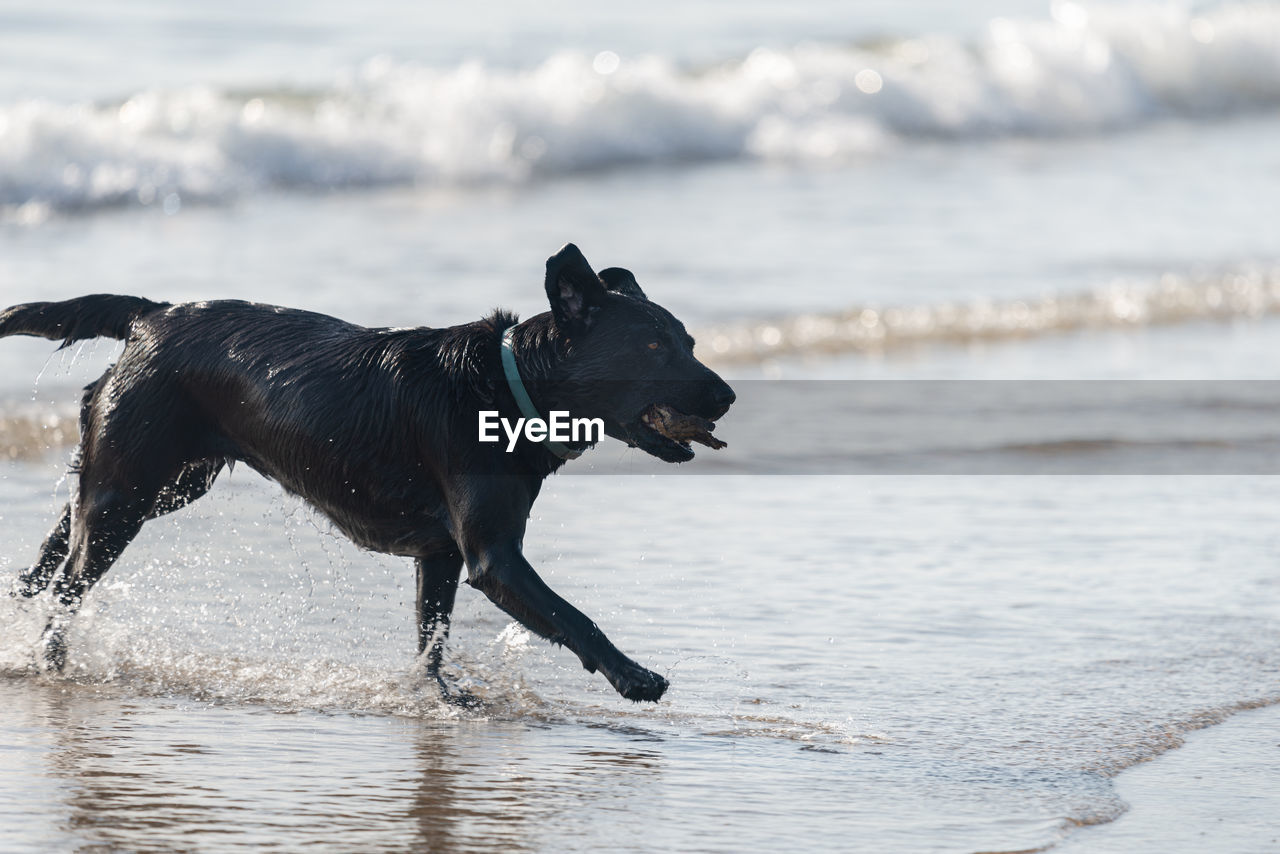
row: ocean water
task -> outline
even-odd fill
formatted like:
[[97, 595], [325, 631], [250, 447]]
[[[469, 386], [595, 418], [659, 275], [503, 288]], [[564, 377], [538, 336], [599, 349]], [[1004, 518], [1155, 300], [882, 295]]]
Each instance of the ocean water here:
[[[32, 656], [48, 603], [0, 599], [0, 847], [7, 851], [317, 848], [321, 850], [872, 850], [963, 852], [1044, 849], [1197, 850], [1196, 838], [1126, 828], [1126, 770], [1178, 747], [1191, 732], [1280, 699], [1277, 441], [1272, 421], [1280, 301], [1280, 3], [911, 2], [605, 6], [493, 3], [435, 13], [404, 3], [227, 4], [199, 9], [140, 2], [11, 4], [0, 11], [0, 304], [110, 291], [174, 300], [234, 297], [311, 308], [370, 325], [451, 325], [504, 305], [527, 316], [542, 310], [541, 264], [569, 239], [599, 268], [622, 265], [698, 335], [698, 353], [737, 385], [741, 402], [716, 431], [731, 444], [671, 473], [610, 441], [548, 482], [530, 523], [526, 554], [553, 587], [592, 616], [622, 649], [673, 682], [661, 704], [634, 706], [464, 586], [451, 640], [448, 677], [485, 700], [469, 712], [442, 704], [413, 656], [411, 565], [349, 545], [316, 514], [241, 467], [193, 507], [149, 524], [96, 590], [74, 626], [66, 675], [39, 675]], [[108, 365], [119, 345], [0, 341], [0, 585], [30, 562], [66, 496], [78, 388]], [[1202, 767], [1220, 816], [1254, 814], [1230, 786], [1231, 766]], [[1253, 850], [1267, 824], [1235, 818], [1214, 832], [1217, 850]], [[1242, 714], [1226, 750], [1254, 751], [1268, 719]], [[1196, 790], [1158, 785], [1168, 815], [1191, 815]]]

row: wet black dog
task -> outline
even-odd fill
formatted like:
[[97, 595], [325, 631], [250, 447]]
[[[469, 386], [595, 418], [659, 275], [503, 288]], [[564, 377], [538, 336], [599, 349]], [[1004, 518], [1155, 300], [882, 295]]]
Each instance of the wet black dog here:
[[689, 444], [656, 429], [648, 413], [659, 403], [664, 410], [713, 420], [724, 414], [736, 397], [728, 385], [692, 356], [693, 341], [677, 318], [647, 299], [630, 272], [614, 267], [597, 275], [572, 243], [547, 261], [545, 284], [551, 310], [523, 322], [501, 311], [481, 321], [451, 328], [369, 329], [316, 313], [233, 301], [171, 305], [128, 296], [106, 295], [16, 306], [0, 313], [0, 335], [36, 335], [65, 342], [106, 336], [127, 341], [119, 361], [84, 391], [77, 495], [43, 545], [37, 564], [17, 579], [20, 595], [35, 596], [52, 582], [60, 608], [42, 638], [47, 665], [60, 670], [65, 661], [65, 628], [70, 616], [147, 520], [178, 509], [205, 494], [224, 465], [240, 460], [312, 504], [361, 547], [416, 558], [419, 647], [436, 677], [463, 563], [471, 585], [536, 634], [572, 649], [588, 671], [600, 670], [621, 695], [632, 700], [658, 700], [669, 683], [619, 652], [594, 623], [548, 588], [521, 554], [526, 522], [543, 480], [583, 448], [521, 439], [515, 444], [478, 442], [478, 412], [495, 411], [513, 423], [531, 404], [516, 397], [526, 393], [543, 418], [557, 410], [603, 421], [605, 432], [668, 462], [691, 460]]

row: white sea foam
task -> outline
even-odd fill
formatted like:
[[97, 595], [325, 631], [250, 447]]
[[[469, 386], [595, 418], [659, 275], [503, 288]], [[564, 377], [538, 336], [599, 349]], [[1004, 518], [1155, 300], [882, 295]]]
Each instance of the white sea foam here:
[[688, 68], [662, 56], [555, 54], [534, 67], [515, 71], [474, 63], [438, 69], [375, 59], [320, 92], [232, 92], [203, 88], [141, 92], [117, 104], [68, 104], [32, 100], [0, 107], [0, 203], [10, 220], [37, 221], [51, 212], [127, 204], [157, 205], [172, 214], [186, 201], [217, 200], [280, 186], [322, 191], [355, 187], [505, 182], [626, 165], [743, 158], [818, 160], [863, 156], [917, 138], [968, 140], [1011, 135], [1058, 136], [1108, 131], [1166, 117], [1205, 119], [1280, 107], [1280, 7], [1238, 2], [1195, 14], [1180, 4], [1098, 9], [1057, 1], [1051, 19], [1035, 21], [992, 20], [976, 41], [930, 35], [858, 45], [806, 43], [787, 49], [761, 49], [711, 68]]
[[891, 307], [869, 305], [723, 325], [698, 331], [707, 348], [699, 354], [711, 363], [766, 361], [779, 356], [879, 352], [929, 345], [1028, 338], [1078, 331], [1154, 327], [1201, 321], [1220, 321], [1280, 314], [1280, 268], [1255, 266], [1211, 274], [1188, 275], [1168, 273], [1156, 280], [1136, 281], [1119, 280], [1091, 291], [1045, 295], [1039, 298]]

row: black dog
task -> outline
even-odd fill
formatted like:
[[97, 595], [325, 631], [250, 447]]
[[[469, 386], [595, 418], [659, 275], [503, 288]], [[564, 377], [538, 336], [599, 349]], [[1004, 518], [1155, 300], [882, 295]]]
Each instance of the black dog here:
[[44, 543], [37, 564], [18, 578], [17, 593], [31, 597], [52, 583], [61, 608], [44, 632], [47, 665], [60, 670], [65, 662], [65, 626], [71, 615], [147, 520], [178, 509], [205, 494], [224, 465], [240, 460], [314, 505], [360, 547], [416, 558], [419, 647], [436, 679], [462, 565], [468, 566], [468, 582], [532, 631], [575, 652], [589, 672], [599, 669], [623, 697], [657, 701], [669, 683], [619, 652], [594, 623], [548, 588], [521, 554], [526, 522], [544, 478], [585, 447], [521, 440], [514, 446], [478, 442], [478, 412], [492, 409], [513, 422], [533, 405], [545, 417], [554, 409], [604, 421], [604, 432], [671, 463], [693, 458], [688, 443], [655, 427], [649, 412], [658, 403], [705, 425], [724, 414], [736, 397], [729, 386], [692, 356], [693, 341], [677, 318], [647, 299], [630, 272], [615, 267], [596, 274], [572, 243], [547, 261], [545, 284], [551, 310], [523, 322], [501, 310], [478, 322], [449, 328], [369, 329], [316, 313], [233, 301], [171, 305], [128, 296], [96, 295], [60, 302], [19, 305], [0, 313], [0, 336], [26, 334], [69, 342], [103, 336], [127, 341], [119, 361], [85, 390], [80, 417], [78, 493]]

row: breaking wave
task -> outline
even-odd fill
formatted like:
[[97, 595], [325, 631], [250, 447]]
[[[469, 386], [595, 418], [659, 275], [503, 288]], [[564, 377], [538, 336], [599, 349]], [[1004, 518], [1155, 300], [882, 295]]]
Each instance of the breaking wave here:
[[140, 92], [120, 102], [67, 104], [33, 99], [0, 107], [0, 205], [9, 221], [38, 221], [52, 212], [125, 205], [157, 205], [172, 213], [185, 201], [215, 202], [273, 188], [325, 191], [348, 188], [512, 182], [620, 166], [737, 159], [825, 160], [864, 156], [916, 138], [969, 140], [1013, 135], [1051, 137], [1103, 132], [1170, 117], [1207, 119], [1280, 107], [1280, 7], [1231, 2], [1200, 13], [1166, 5], [1092, 9], [1069, 2], [1055, 2], [1049, 20], [993, 20], [976, 40], [929, 34], [860, 44], [808, 43], [785, 49], [763, 48], [713, 67], [689, 69], [670, 57], [559, 53], [530, 68], [512, 71], [474, 62], [439, 69], [375, 58], [321, 91], [224, 91], [206, 87]]
[[1280, 314], [1280, 268], [1253, 268], [1209, 275], [1191, 276], [1169, 273], [1152, 282], [1119, 281], [1093, 291], [1050, 295], [1035, 299], [1017, 299], [896, 307], [857, 306], [830, 312], [813, 313], [724, 325], [699, 331], [700, 355], [712, 363], [756, 363], [780, 357], [890, 351], [927, 345], [1026, 338], [1077, 331], [1163, 326], [1200, 321], [1218, 321]]

